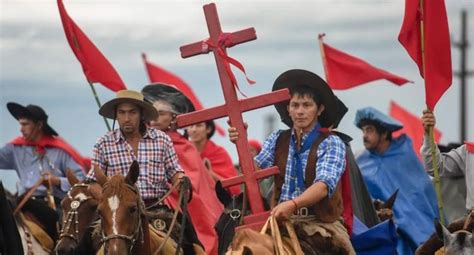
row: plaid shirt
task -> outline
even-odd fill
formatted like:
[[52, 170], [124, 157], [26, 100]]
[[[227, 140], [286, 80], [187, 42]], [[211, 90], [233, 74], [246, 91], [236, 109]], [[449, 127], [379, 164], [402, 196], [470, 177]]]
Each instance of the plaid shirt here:
[[[316, 173], [314, 183], [320, 181], [326, 184], [328, 188], [328, 197], [332, 196], [337, 184], [345, 169], [345, 146], [342, 140], [338, 137], [334, 135], [330, 135], [321, 142], [317, 150], [317, 154], [318, 160], [316, 164]], [[290, 142], [284, 182], [281, 193], [280, 202], [290, 200], [300, 195], [305, 191], [298, 188], [298, 187], [296, 178], [292, 177], [293, 171], [296, 171], [296, 163], [292, 155], [294, 154], [295, 149], [292, 142]], [[261, 168], [266, 168], [274, 165], [275, 157], [275, 150], [277, 138], [284, 130], [277, 130], [268, 137], [264, 143], [261, 151], [255, 158], [257, 165]], [[303, 171], [305, 171], [310, 149], [306, 150], [301, 156]], [[290, 192], [289, 185], [293, 180], [296, 188], [294, 192]], [[306, 133], [308, 134], [303, 135], [301, 143], [302, 145], [310, 132]], [[291, 140], [296, 139], [294, 130], [292, 130]], [[317, 124], [315, 128], [319, 127]]]
[[[149, 128], [141, 139], [138, 146], [138, 155], [135, 156], [131, 145], [125, 139], [119, 129], [110, 132], [98, 139], [94, 146], [93, 153], [92, 164], [100, 167], [108, 176], [121, 175], [125, 176], [128, 172], [131, 164], [135, 160], [139, 163], [140, 171], [137, 186], [143, 199], [161, 198], [169, 189], [168, 183], [177, 172], [184, 172], [178, 162], [177, 156], [170, 137], [163, 132], [152, 128]], [[88, 179], [95, 179], [95, 175], [92, 169], [87, 176]]]

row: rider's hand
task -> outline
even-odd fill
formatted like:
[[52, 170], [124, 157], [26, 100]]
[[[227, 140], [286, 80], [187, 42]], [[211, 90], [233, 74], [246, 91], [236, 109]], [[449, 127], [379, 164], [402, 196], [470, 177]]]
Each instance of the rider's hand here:
[[423, 114], [421, 119], [423, 124], [424, 129], [426, 134], [430, 133], [429, 132], [430, 127], [434, 127], [436, 123], [435, 117], [433, 113], [429, 110], [423, 110]]
[[297, 210], [296, 205], [293, 200], [290, 200], [283, 202], [274, 207], [271, 213], [275, 218], [278, 221], [284, 221], [289, 220], [290, 216]]
[[42, 180], [42, 185], [49, 187], [50, 182], [52, 186], [59, 186], [61, 182], [60, 183], [60, 178], [56, 176], [49, 173], [46, 173], [42, 175], [43, 181]]
[[[229, 138], [232, 143], [236, 143], [237, 139], [238, 141], [239, 135], [239, 134], [236, 127], [232, 127], [232, 126], [228, 128]], [[248, 125], [245, 121], [244, 124], [245, 129], [249, 128], [248, 127]]]

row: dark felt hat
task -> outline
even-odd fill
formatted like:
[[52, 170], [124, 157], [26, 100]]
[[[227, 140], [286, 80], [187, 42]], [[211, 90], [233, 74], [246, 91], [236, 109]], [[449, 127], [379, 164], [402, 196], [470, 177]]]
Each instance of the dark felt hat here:
[[[322, 127], [329, 127], [335, 122], [337, 111], [337, 105], [335, 96], [328, 84], [319, 76], [309, 71], [300, 69], [292, 69], [283, 73], [275, 80], [272, 91], [275, 91], [280, 89], [287, 88], [291, 91], [295, 86], [305, 86], [314, 90], [320, 99], [325, 108], [324, 112], [319, 116], [318, 121]], [[276, 104], [274, 104], [283, 122], [290, 127], [292, 127], [293, 123], [287, 109], [289, 102], [288, 101]]]
[[42, 108], [36, 105], [31, 104], [26, 106], [26, 107], [14, 102], [7, 103], [7, 108], [12, 115], [15, 119], [24, 118], [30, 119], [34, 121], [43, 121], [43, 132], [47, 135], [59, 136], [58, 134], [47, 122], [48, 116]]

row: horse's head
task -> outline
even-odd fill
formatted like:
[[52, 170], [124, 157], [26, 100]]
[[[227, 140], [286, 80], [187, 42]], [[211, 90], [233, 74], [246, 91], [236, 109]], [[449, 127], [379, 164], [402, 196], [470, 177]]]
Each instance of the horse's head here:
[[102, 197], [99, 204], [98, 209], [102, 223], [102, 233], [105, 252], [109, 254], [127, 254], [131, 252], [136, 242], [143, 241], [142, 214], [143, 210], [139, 192], [135, 185], [139, 175], [139, 165], [135, 160], [130, 167], [129, 171], [126, 177], [119, 175], [107, 178], [99, 168], [95, 173], [97, 180], [103, 187]]
[[380, 201], [382, 200], [377, 199], [373, 202], [377, 215], [381, 221], [383, 221], [394, 218], [393, 217], [393, 208], [399, 189], [397, 189], [390, 197], [386, 202]]
[[101, 195], [102, 189], [100, 185], [96, 183], [92, 183], [80, 182], [71, 170], [68, 170], [66, 175], [71, 187], [67, 194], [61, 202], [61, 207], [63, 214], [63, 221], [59, 239], [55, 248], [56, 254], [73, 254], [89, 226], [90, 226], [92, 222], [98, 218], [97, 208]]
[[474, 254], [474, 230], [471, 230], [471, 232], [464, 230], [459, 230], [452, 233], [443, 225], [439, 221], [435, 221], [436, 232], [439, 238], [444, 241], [445, 253], [447, 255], [469, 255]]

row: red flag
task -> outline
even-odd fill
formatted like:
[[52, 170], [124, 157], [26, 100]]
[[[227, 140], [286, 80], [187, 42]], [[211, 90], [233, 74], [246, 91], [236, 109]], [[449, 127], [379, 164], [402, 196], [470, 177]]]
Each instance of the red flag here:
[[[150, 82], [160, 82], [173, 85], [178, 89], [185, 95], [190, 99], [196, 109], [196, 110], [200, 110], [204, 108], [203, 107], [200, 101], [197, 97], [192, 89], [188, 86], [186, 82], [176, 75], [155, 64], [149, 63], [146, 57], [146, 54], [142, 53], [142, 57], [150, 80]], [[216, 129], [220, 136], [224, 136], [225, 132], [223, 128], [216, 124]]]
[[76, 57], [81, 64], [84, 73], [89, 83], [100, 83], [111, 90], [116, 92], [127, 88], [117, 72], [111, 64], [89, 39], [68, 15], [64, 7], [62, 0], [57, 1], [61, 19], [67, 40]]
[[399, 86], [411, 81], [399, 76], [398, 76], [376, 67], [359, 58], [350, 55], [334, 48], [322, 42], [322, 48], [324, 52], [326, 73], [326, 78], [328, 83], [332, 89], [343, 90], [358, 86], [375, 80], [385, 79]]
[[[390, 104], [390, 116], [398, 120], [403, 124], [403, 128], [395, 132], [394, 132], [393, 136], [396, 137], [404, 133], [412, 139], [413, 143], [413, 149], [416, 152], [421, 161], [422, 158], [420, 154], [420, 149], [423, 141], [424, 131], [423, 125], [421, 119], [417, 116], [411, 113], [399, 105], [392, 101]], [[435, 142], [438, 144], [442, 134], [438, 129], [434, 128], [434, 132]]]
[[[437, 102], [452, 83], [452, 72], [450, 42], [448, 22], [444, 0], [437, 0], [423, 1], [424, 5], [422, 9], [420, 7], [420, 0], [406, 0], [405, 5], [405, 15], [398, 39], [410, 56], [418, 66], [421, 75], [425, 80], [425, 85], [426, 103], [429, 109], [433, 110]], [[422, 41], [421, 30], [421, 24], [423, 24], [424, 30], [424, 41]], [[424, 45], [424, 66], [425, 70], [423, 72], [423, 66], [422, 45]]]

